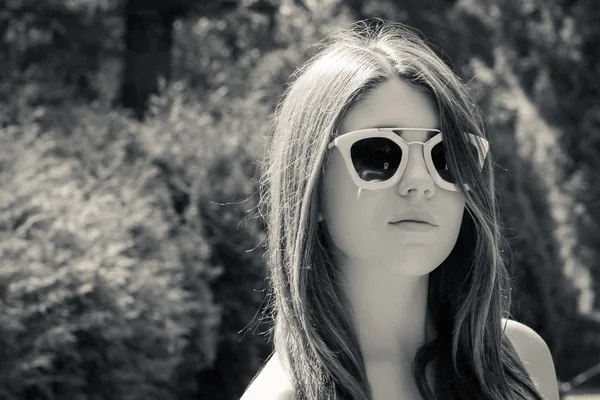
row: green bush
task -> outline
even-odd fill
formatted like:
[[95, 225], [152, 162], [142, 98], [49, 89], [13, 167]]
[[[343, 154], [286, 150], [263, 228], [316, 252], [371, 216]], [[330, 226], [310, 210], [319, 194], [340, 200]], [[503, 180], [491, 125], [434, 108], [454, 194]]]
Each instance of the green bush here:
[[[559, 255], [559, 243], [557, 239], [557, 225], [553, 218], [549, 201], [549, 191], [531, 155], [523, 154], [517, 139], [520, 127], [516, 124], [523, 106], [517, 88], [510, 84], [510, 71], [504, 71], [497, 65], [493, 70], [478, 62], [472, 62], [470, 74], [478, 77], [471, 84], [471, 88], [486, 117], [491, 141], [491, 156], [496, 167], [497, 189], [503, 226], [506, 238], [502, 246], [509, 264], [510, 275], [513, 280], [511, 312], [513, 318], [528, 325], [541, 335], [549, 346], [556, 364], [564, 364], [562, 347], [565, 340], [569, 340], [568, 328], [574, 315], [578, 314], [579, 291], [565, 275], [562, 261]], [[560, 370], [560, 377], [566, 380], [578, 372], [574, 365]]]
[[220, 266], [210, 263], [211, 248], [206, 239], [191, 230], [180, 229], [172, 206], [169, 185], [150, 161], [157, 155], [143, 141], [152, 141], [148, 131], [118, 112], [71, 105], [67, 107], [30, 110], [34, 119], [3, 130], [2, 160], [12, 167], [2, 174], [3, 197], [0, 210], [2, 265], [2, 294], [0, 312], [0, 346], [1, 350], [0, 397], [8, 399], [26, 398], [67, 399], [93, 394], [94, 398], [163, 399], [175, 392], [173, 374], [190, 342], [189, 333], [194, 326], [202, 325], [203, 350], [207, 353], [197, 368], [205, 368], [214, 362], [220, 311], [213, 301], [208, 283], [218, 275]]
[[[556, 365], [557, 375], [565, 377], [565, 380], [570, 380], [580, 373], [598, 364], [598, 350], [600, 347], [600, 319], [598, 316], [582, 314], [574, 314], [568, 321], [568, 325], [564, 333], [563, 347], [559, 359], [562, 361]], [[600, 387], [600, 375], [595, 377], [584, 383], [583, 386], [596, 387]]]
[[[208, 343], [188, 347], [184, 362], [179, 368], [177, 395], [181, 398], [205, 397], [223, 399], [237, 399], [262, 362], [273, 349], [261, 336], [240, 334], [252, 320], [264, 296], [261, 292], [265, 285], [265, 272], [261, 243], [264, 237], [261, 221], [247, 212], [257, 205], [255, 155], [261, 145], [259, 133], [267, 130], [268, 112], [267, 107], [261, 107], [255, 96], [240, 99], [220, 97], [206, 103], [194, 102], [194, 96], [184, 89], [183, 85], [175, 84], [158, 98], [154, 98], [151, 108], [151, 115], [144, 123], [144, 128], [152, 142], [147, 144], [157, 151], [162, 150], [160, 168], [181, 198], [189, 194], [188, 205], [182, 211], [185, 224], [204, 238], [210, 246], [209, 264], [220, 266], [222, 274], [209, 286], [214, 300], [222, 310], [218, 331], [219, 337], [212, 350], [216, 355], [209, 366], [201, 362]], [[189, 335], [196, 340], [203, 340], [206, 321], [198, 320]]]

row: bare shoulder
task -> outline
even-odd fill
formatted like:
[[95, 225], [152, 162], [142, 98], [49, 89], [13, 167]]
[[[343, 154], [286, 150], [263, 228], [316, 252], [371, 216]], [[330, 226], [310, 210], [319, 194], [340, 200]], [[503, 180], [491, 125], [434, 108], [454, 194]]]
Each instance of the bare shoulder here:
[[240, 400], [295, 400], [295, 394], [287, 369], [275, 350], [270, 357], [257, 373], [246, 389]]
[[506, 326], [505, 334], [510, 340], [530, 375], [534, 380], [546, 400], [559, 400], [558, 384], [552, 357], [550, 350], [546, 343], [540, 335], [531, 328], [524, 324], [513, 320], [502, 318], [502, 327]]

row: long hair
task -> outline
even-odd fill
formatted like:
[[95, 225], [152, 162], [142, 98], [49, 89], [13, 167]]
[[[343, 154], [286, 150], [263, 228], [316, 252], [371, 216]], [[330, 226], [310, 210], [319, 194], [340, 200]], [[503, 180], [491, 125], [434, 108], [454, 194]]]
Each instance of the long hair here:
[[[466, 202], [459, 236], [450, 256], [429, 276], [428, 309], [439, 336], [417, 349], [412, 372], [419, 391], [424, 399], [542, 399], [510, 342], [503, 334], [501, 319], [509, 316], [511, 282], [502, 249], [503, 235], [497, 203], [493, 165], [489, 153], [482, 170], [465, 143], [467, 132], [486, 138], [483, 120], [465, 85], [416, 32], [401, 24], [377, 19], [376, 25], [359, 21], [350, 28], [337, 30], [320, 43], [317, 53], [296, 70], [275, 109], [263, 156], [260, 161], [259, 203], [266, 225], [266, 249], [269, 293], [266, 314], [272, 318], [272, 332], [275, 350], [288, 366], [297, 399], [317, 400], [334, 399], [373, 399], [356, 330], [340, 280], [341, 272], [333, 262], [325, 225], [317, 222], [318, 194], [327, 157], [327, 145], [332, 140], [345, 113], [383, 82], [396, 78], [427, 90], [437, 102], [449, 167]], [[434, 375], [433, 387], [426, 379], [426, 369], [431, 362]]]

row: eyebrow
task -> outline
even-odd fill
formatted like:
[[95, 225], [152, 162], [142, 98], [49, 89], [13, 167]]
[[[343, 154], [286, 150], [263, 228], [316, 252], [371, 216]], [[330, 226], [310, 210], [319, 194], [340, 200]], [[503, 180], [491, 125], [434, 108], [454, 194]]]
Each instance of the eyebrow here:
[[[393, 128], [397, 127], [397, 125], [376, 125], [371, 128]], [[428, 131], [427, 134], [427, 140], [431, 139], [433, 137], [438, 134], [438, 132], [432, 131]], [[403, 132], [398, 136], [402, 136], [402, 134], [405, 131], [400, 131]]]

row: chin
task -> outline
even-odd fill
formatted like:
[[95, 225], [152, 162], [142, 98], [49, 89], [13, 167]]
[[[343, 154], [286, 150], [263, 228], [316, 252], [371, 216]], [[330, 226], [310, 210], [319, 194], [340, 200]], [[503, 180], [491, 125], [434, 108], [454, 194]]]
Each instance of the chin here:
[[415, 277], [428, 275], [438, 267], [428, 268], [424, 268], [421, 266], [401, 267], [393, 265], [387, 268], [391, 272], [398, 274], [409, 276], [413, 276]]

